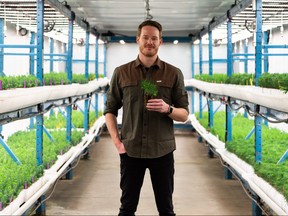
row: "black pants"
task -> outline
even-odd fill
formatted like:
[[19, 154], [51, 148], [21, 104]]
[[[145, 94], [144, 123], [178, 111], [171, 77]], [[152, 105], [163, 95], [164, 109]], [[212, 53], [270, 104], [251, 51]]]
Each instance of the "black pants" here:
[[174, 157], [172, 152], [162, 157], [153, 159], [148, 159], [134, 158], [130, 157], [126, 154], [120, 154], [121, 162], [121, 179], [120, 186], [122, 190], [121, 203], [120, 211], [118, 216], [134, 216], [137, 209], [141, 189], [143, 182], [146, 169], [147, 167], [149, 169], [155, 198], [158, 211], [160, 216], [174, 216], [172, 197], [173, 192], [174, 188]]

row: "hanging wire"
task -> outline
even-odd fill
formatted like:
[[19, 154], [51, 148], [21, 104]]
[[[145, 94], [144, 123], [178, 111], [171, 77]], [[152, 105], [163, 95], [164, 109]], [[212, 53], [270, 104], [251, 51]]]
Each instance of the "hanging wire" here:
[[259, 116], [263, 118], [265, 120], [271, 123], [288, 123], [288, 118], [282, 119], [272, 120], [269, 118], [264, 114], [259, 111], [261, 110], [256, 110], [254, 111], [246, 104], [245, 103], [242, 105], [237, 104], [236, 101], [233, 100], [232, 102], [226, 101], [225, 99], [221, 99], [223, 100], [220, 100], [222, 104], [228, 105], [231, 110], [237, 111], [241, 109], [242, 108], [244, 108], [247, 113], [252, 117]]
[[245, 188], [243, 181], [241, 179], [234, 170], [235, 169], [233, 169], [228, 165], [227, 164], [223, 159], [219, 153], [215, 151], [215, 149], [208, 144], [207, 144], [209, 149], [217, 156], [218, 156], [219, 159], [222, 166], [226, 167], [230, 172], [234, 174], [234, 176], [240, 183], [244, 191], [249, 198], [257, 204], [257, 205], [262, 211], [266, 216], [270, 215], [265, 211], [260, 202], [255, 199], [249, 192], [250, 192], [247, 188], [246, 186]]
[[150, 13], [150, 7], [149, 0], [145, 0], [145, 4], [146, 14], [146, 20], [150, 20], [154, 18], [153, 17]]
[[[36, 211], [39, 207], [49, 199], [50, 199], [56, 188], [56, 186], [61, 178], [69, 172], [78, 166], [79, 163], [81, 158], [88, 154], [88, 151], [84, 151], [80, 154], [79, 154], [77, 158], [70, 164], [69, 168], [64, 171], [56, 180], [53, 184], [48, 195], [48, 191], [45, 195], [46, 195], [45, 199], [36, 202], [34, 208], [31, 210], [30, 215]], [[105, 127], [101, 127], [96, 135], [97, 136], [98, 136], [103, 132], [103, 128]], [[93, 142], [89, 144], [90, 148], [92, 145], [96, 143], [97, 142]]]

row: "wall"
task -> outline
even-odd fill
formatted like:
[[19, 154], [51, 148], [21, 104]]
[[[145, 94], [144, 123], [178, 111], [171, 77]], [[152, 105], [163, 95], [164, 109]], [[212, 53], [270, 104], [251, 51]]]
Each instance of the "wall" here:
[[[219, 59], [226, 60], [227, 58], [227, 48], [226, 44], [221, 44], [220, 46], [214, 47], [213, 48], [212, 55], [213, 53], [213, 59]], [[195, 74], [196, 75], [200, 73], [199, 59], [199, 54], [200, 50], [199, 49], [199, 45], [194, 45], [194, 60], [195, 64], [194, 68]], [[227, 66], [226, 68], [227, 63], [218, 62], [214, 62], [216, 63], [213, 63], [213, 73], [227, 73]], [[206, 44], [202, 43], [202, 61], [208, 61], [209, 59], [209, 46]], [[207, 62], [202, 65], [202, 74], [209, 74], [209, 66], [208, 62]]]
[[[4, 69], [3, 67], [4, 72], [7, 76], [12, 75], [28, 75], [29, 73], [29, 56], [6, 55], [4, 55], [4, 56]], [[23, 36], [17, 35], [16, 27], [13, 25], [9, 25], [9, 23], [7, 23], [7, 29], [4, 34], [4, 44], [22, 45], [26, 45], [30, 43], [29, 34], [25, 36]], [[9, 48], [5, 48], [4, 51], [6, 53], [28, 53], [30, 49], [21, 49]]]
[[[187, 79], [191, 78], [191, 48], [190, 44], [186, 43], [180, 43], [176, 45], [169, 43], [163, 43], [159, 49], [159, 57], [160, 59], [169, 63], [181, 69], [183, 73], [185, 78]], [[125, 44], [123, 45], [119, 43], [111, 43], [113, 44], [108, 44], [107, 49], [107, 76], [110, 78], [115, 68], [120, 65], [136, 59], [138, 54], [138, 44]]]
[[[269, 73], [288, 73], [288, 56], [273, 56], [269, 57], [269, 59], [270, 64], [269, 65]], [[288, 43], [288, 25], [286, 25], [285, 27], [284, 25], [284, 30], [282, 34], [280, 31], [280, 27], [277, 28], [272, 30], [272, 38], [270, 34], [270, 41], [272, 44], [283, 45], [287, 45]], [[288, 50], [287, 48], [285, 49], [269, 49], [269, 53], [283, 53], [288, 54]]]
[[[4, 73], [8, 76], [15, 75], [29, 75], [29, 55], [4, 55]], [[17, 34], [16, 27], [17, 26], [7, 23], [7, 29], [4, 34], [5, 35], [4, 40], [4, 44], [19, 45], [30, 45], [30, 31], [26, 36], [22, 36], [19, 34]], [[29, 48], [5, 48], [4, 51], [6, 53], [29, 53]], [[60, 41], [54, 40], [54, 53], [60, 53], [60, 54], [64, 53], [64, 45]], [[57, 61], [58, 62], [54, 62], [54, 71], [61, 71], [61, 72], [65, 71], [65, 62], [61, 62]], [[50, 40], [48, 37], [44, 37], [43, 45], [44, 47], [44, 53], [50, 53]], [[43, 63], [43, 69], [44, 73], [50, 72], [50, 61], [46, 60]], [[34, 73], [36, 74], [36, 61], [35, 63]], [[44, 56], [44, 59], [49, 59], [49, 56]], [[35, 33], [35, 44], [37, 37]], [[36, 48], [34, 52], [36, 53]], [[36, 55], [34, 56], [36, 59]]]
[[[287, 55], [285, 56], [270, 56], [268, 57], [269, 61], [269, 68], [268, 72], [271, 73], [288, 73], [288, 57]], [[284, 26], [284, 31], [282, 32], [280, 31], [280, 27], [275, 28], [272, 30], [272, 34], [270, 34], [269, 44], [276, 45], [287, 45], [288, 41], [288, 26]], [[255, 48], [254, 39], [255, 38], [251, 37], [247, 39], [248, 41], [248, 53], [255, 54]], [[287, 48], [278, 48], [276, 49], [268, 49], [268, 53], [281, 54], [287, 54], [288, 52]], [[240, 41], [235, 44], [235, 53], [244, 53], [244, 41]], [[244, 71], [244, 63], [235, 62], [234, 65], [234, 71], [237, 72], [243, 73]], [[248, 73], [254, 73], [255, 71], [255, 61], [253, 60], [249, 60], [248, 63]], [[254, 59], [255, 55], [248, 57]], [[262, 64], [263, 71], [264, 71], [264, 64]]]

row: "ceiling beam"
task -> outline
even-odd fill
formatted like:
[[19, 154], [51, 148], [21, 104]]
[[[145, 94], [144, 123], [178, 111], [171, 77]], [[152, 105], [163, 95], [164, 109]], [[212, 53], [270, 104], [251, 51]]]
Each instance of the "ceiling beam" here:
[[95, 28], [90, 26], [88, 21], [87, 21], [83, 18], [81, 18], [75, 15], [75, 14], [71, 9], [69, 5], [61, 3], [57, 0], [46, 0], [52, 7], [59, 11], [66, 17], [71, 20], [75, 20], [75, 23], [85, 30], [85, 31], [89, 31], [89, 32], [97, 37], [99, 36], [99, 34]]
[[203, 26], [203, 27], [193, 38], [192, 42], [193, 42], [207, 34], [208, 32], [213, 30], [214, 29], [218, 26], [222, 24], [227, 21], [228, 17], [232, 17], [244, 10], [252, 4], [252, 0], [242, 0], [242, 1], [236, 4], [237, 5], [232, 5], [230, 9], [227, 12], [227, 13], [222, 16], [217, 18], [213, 18], [207, 26]]
[[57, 0], [46, 0], [47, 3], [52, 7], [57, 10], [70, 20], [74, 20], [75, 19], [75, 15], [73, 11], [72, 12], [69, 5], [66, 5], [62, 3]]

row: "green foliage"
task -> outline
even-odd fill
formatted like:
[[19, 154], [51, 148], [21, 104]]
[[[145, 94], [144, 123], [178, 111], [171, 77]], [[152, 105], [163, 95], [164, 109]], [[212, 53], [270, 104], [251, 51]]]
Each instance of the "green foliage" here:
[[208, 74], [203, 74], [201, 75], [195, 75], [195, 79], [196, 79], [207, 82], [214, 83], [225, 83], [227, 79], [227, 75], [225, 74], [213, 74], [212, 76]]
[[[4, 90], [16, 88], [21, 88], [25, 87], [28, 88], [37, 86], [41, 86], [39, 81], [35, 76], [31, 75], [21, 75], [19, 76], [0, 76], [0, 80], [2, 81], [2, 90]], [[65, 72], [52, 72], [48, 73], [43, 74], [43, 85], [60, 85], [71, 84], [71, 82], [68, 80], [67, 75]], [[89, 74], [88, 80], [86, 79], [84, 74], [73, 74], [72, 79], [72, 83], [76, 83], [82, 84], [89, 83], [87, 82], [95, 79], [95, 74]]]
[[2, 81], [2, 89], [5, 90], [13, 88], [22, 88], [26, 86], [27, 87], [33, 87], [37, 86], [39, 82], [36, 77], [31, 75], [25, 76], [26, 75], [22, 75], [20, 76], [0, 76], [0, 80]]
[[[207, 74], [203, 74], [201, 75], [196, 75], [195, 78], [196, 79], [207, 82], [216, 83], [236, 84], [237, 85], [255, 85], [255, 78], [254, 74], [234, 74], [228, 78], [227, 75], [221, 74], [214, 74], [211, 76]], [[282, 90], [286, 93], [288, 92], [288, 75], [287, 73], [283, 74], [273, 73], [274, 74], [264, 73], [258, 79], [258, 84], [260, 87], [277, 89]]]
[[56, 73], [58, 72], [52, 72], [44, 74], [44, 77], [45, 85], [57, 85], [70, 84], [70, 83], [67, 77], [67, 74], [64, 72]]
[[90, 81], [94, 80], [96, 78], [95, 74], [91, 74], [90, 72], [88, 79]]
[[[21, 162], [18, 166], [7, 153], [4, 148], [0, 148], [0, 201], [3, 205], [7, 205], [11, 196], [16, 197], [24, 187], [25, 181], [28, 185], [32, 184], [32, 178], [36, 179], [43, 175], [43, 170], [53, 165], [60, 153], [65, 153], [73, 146], [77, 144], [81, 141], [83, 135], [83, 131], [72, 130], [72, 139], [71, 143], [66, 141], [66, 130], [56, 130], [66, 128], [66, 119], [59, 113], [44, 118], [44, 124], [47, 129], [57, 129], [49, 132], [55, 141], [53, 143], [44, 133], [43, 138], [43, 165], [37, 167], [36, 152], [36, 131], [32, 130], [23, 132], [17, 132], [8, 138], [7, 143], [11, 149]], [[76, 128], [83, 128], [84, 116], [80, 111], [72, 110], [72, 122]], [[90, 126], [95, 122], [96, 118], [95, 112], [89, 112], [89, 124]], [[103, 115], [99, 112], [99, 116]]]
[[72, 80], [72, 84], [73, 83], [85, 84], [88, 83], [88, 80], [86, 79], [84, 74], [73, 74]]
[[279, 89], [284, 91], [286, 94], [288, 90], [288, 74], [280, 74], [276, 73], [274, 74], [264, 73], [259, 79], [259, 86], [264, 86], [267, 88]]
[[[232, 141], [225, 144], [227, 150], [236, 154], [240, 158], [254, 167], [255, 173], [264, 179], [272, 185], [288, 199], [288, 162], [287, 160], [281, 164], [276, 164], [288, 148], [288, 134], [279, 130], [274, 128], [270, 128], [263, 124], [262, 127], [262, 161], [259, 165], [255, 163], [255, 157], [254, 134], [247, 140], [245, 139], [254, 126], [254, 121], [246, 118], [239, 114], [236, 114], [232, 120]], [[199, 113], [195, 114], [201, 124], [208, 129], [223, 142], [225, 142], [225, 112], [218, 112], [214, 116], [214, 125], [212, 129], [208, 128], [208, 112], [203, 112], [203, 118], [199, 120]]]
[[153, 96], [157, 96], [158, 92], [158, 89], [156, 84], [149, 80], [145, 79], [146, 80], [142, 80], [140, 85], [142, 89], [143, 89], [145, 94], [148, 95]]
[[24, 187], [25, 181], [29, 185], [31, 184], [43, 175], [43, 171], [48, 165], [52, 166], [57, 159], [57, 155], [61, 152], [65, 153], [72, 146], [80, 142], [83, 135], [81, 131], [72, 130], [72, 142], [70, 143], [66, 141], [66, 131], [52, 131], [51, 134], [55, 141], [55, 143], [50, 141], [44, 133], [43, 140], [43, 165], [39, 166], [37, 165], [36, 152], [36, 130], [31, 130], [29, 131], [23, 131], [17, 132], [8, 138], [7, 143], [11, 149], [21, 162], [21, 164], [17, 165], [3, 148], [0, 148], [0, 200], [4, 206], [8, 204], [11, 197], [16, 197]]
[[[44, 116], [44, 126], [47, 128], [51, 129], [55, 129], [66, 128], [66, 120], [61, 113], [55, 113], [55, 114], [47, 116]], [[84, 126], [84, 117], [83, 113], [79, 111], [73, 110], [72, 113], [72, 124], [77, 128], [83, 128]], [[95, 112], [91, 111], [89, 113], [89, 125], [91, 126], [96, 120], [96, 116]], [[98, 113], [99, 116], [103, 115], [101, 114], [103, 113]]]
[[226, 82], [224, 83], [228, 84], [245, 85], [255, 85], [254, 76], [253, 74], [233, 74], [233, 75], [229, 77], [228, 76]]

